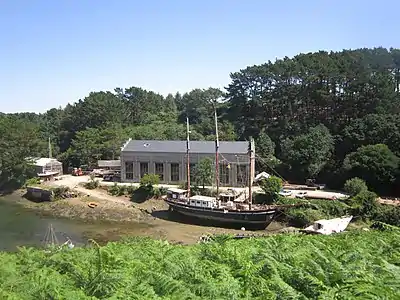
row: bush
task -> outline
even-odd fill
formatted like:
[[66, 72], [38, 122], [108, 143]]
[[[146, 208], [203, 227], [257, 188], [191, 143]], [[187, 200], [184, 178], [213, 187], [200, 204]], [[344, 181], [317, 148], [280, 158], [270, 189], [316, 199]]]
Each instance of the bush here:
[[160, 181], [160, 179], [158, 175], [154, 174], [145, 174], [140, 180], [140, 186], [151, 186], [158, 185]]
[[122, 185], [118, 185], [117, 183], [114, 183], [114, 185], [108, 188], [108, 191], [111, 195], [116, 196], [121, 196], [125, 194], [127, 190], [126, 186]]
[[87, 189], [95, 189], [99, 187], [99, 181], [95, 179], [95, 176], [94, 175], [90, 175], [90, 177], [89, 181], [84, 184], [84, 187]]
[[53, 193], [53, 199], [56, 200], [60, 199], [61, 198], [65, 198], [65, 196], [64, 195], [68, 193], [70, 189], [66, 186], [58, 186], [60, 187], [55, 187], [51, 188], [51, 190]]
[[364, 219], [367, 219], [372, 217], [376, 215], [378, 208], [379, 203], [377, 201], [377, 196], [375, 193], [368, 191], [362, 191], [354, 197], [350, 199], [350, 204], [352, 208], [351, 209], [353, 214], [358, 216]]
[[36, 177], [28, 179], [27, 179], [24, 185], [24, 189], [25, 188], [29, 186], [41, 185], [40, 184], [40, 178]]
[[295, 199], [291, 198], [281, 197], [277, 204], [287, 204], [304, 203], [304, 206], [300, 207], [296, 207], [288, 209], [285, 213], [278, 218], [279, 221], [286, 222], [290, 225], [298, 227], [303, 227], [317, 220], [322, 219], [328, 219], [340, 217], [347, 215], [350, 210], [349, 206], [342, 202], [337, 200], [321, 200], [323, 199], [303, 200]]
[[300, 227], [304, 227], [318, 220], [323, 219], [327, 216], [321, 211], [310, 208], [297, 208], [295, 209], [291, 209], [286, 212], [287, 221], [290, 226]]
[[282, 181], [283, 180], [278, 177], [274, 176], [270, 176], [270, 177], [261, 181], [260, 185], [261, 187], [268, 199], [267, 201], [270, 203], [276, 202], [279, 198], [279, 194], [278, 194], [281, 190], [283, 185]]
[[398, 207], [390, 205], [378, 205], [375, 215], [373, 218], [375, 221], [379, 221], [387, 224], [396, 226], [400, 227], [400, 207]]
[[350, 196], [355, 196], [360, 193], [363, 192], [368, 191], [368, 188], [365, 181], [357, 177], [356, 177], [349, 179], [345, 182], [344, 189]]
[[136, 187], [131, 184], [132, 185], [130, 185], [126, 187], [126, 191], [128, 195], [132, 195], [137, 189], [137, 187]]

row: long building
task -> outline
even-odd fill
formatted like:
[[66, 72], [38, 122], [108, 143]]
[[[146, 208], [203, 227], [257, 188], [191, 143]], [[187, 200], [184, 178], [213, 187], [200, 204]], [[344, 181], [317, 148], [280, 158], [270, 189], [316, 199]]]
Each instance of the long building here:
[[[160, 182], [166, 184], [178, 184], [186, 181], [187, 175], [186, 141], [145, 140], [133, 140], [129, 139], [121, 149], [121, 178], [122, 182], [139, 182], [141, 177], [151, 173], [159, 175]], [[235, 187], [247, 185], [249, 170], [248, 142], [244, 141], [221, 141], [219, 145], [219, 177], [221, 186], [233, 186]], [[190, 141], [190, 165], [191, 171], [195, 169], [196, 164], [203, 158], [208, 157], [215, 161], [215, 142], [211, 141]]]

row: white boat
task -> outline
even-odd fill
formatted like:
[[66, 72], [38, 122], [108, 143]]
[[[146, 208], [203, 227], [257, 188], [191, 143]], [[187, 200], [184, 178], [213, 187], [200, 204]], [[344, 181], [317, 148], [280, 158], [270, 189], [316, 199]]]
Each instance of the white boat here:
[[311, 225], [302, 230], [301, 231], [301, 232], [318, 234], [329, 235], [333, 233], [337, 233], [342, 232], [346, 229], [353, 217], [354, 216], [350, 216], [346, 217], [337, 218], [326, 220], [325, 219], [316, 221]]
[[74, 245], [69, 237], [64, 234], [62, 235], [65, 237], [66, 241], [62, 244], [59, 242], [53, 227], [52, 224], [49, 224], [48, 228], [45, 235], [43, 242], [43, 245], [45, 249], [44, 251], [47, 253], [52, 253], [52, 250], [58, 251], [63, 249], [65, 246], [69, 249], [73, 249]]

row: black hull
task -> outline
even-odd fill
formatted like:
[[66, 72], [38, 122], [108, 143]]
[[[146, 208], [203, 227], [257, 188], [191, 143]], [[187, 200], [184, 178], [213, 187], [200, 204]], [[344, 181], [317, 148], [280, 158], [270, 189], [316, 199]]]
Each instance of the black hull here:
[[264, 230], [272, 222], [276, 212], [275, 210], [247, 211], [224, 211], [224, 209], [216, 209], [195, 207], [173, 201], [167, 199], [166, 201], [170, 208], [170, 212], [178, 214], [194, 221], [199, 221], [211, 225], [238, 228], [244, 227], [245, 229], [256, 230]]

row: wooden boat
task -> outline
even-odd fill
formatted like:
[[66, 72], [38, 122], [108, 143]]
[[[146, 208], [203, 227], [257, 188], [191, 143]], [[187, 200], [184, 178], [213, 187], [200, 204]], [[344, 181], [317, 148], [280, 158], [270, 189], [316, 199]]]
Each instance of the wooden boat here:
[[[254, 139], [250, 139], [249, 153], [250, 165], [250, 171], [248, 191], [248, 197], [243, 198], [243, 194], [232, 191], [228, 194], [219, 195], [219, 190], [218, 167], [215, 168], [216, 177], [217, 197], [195, 196], [190, 196], [190, 190], [189, 147], [189, 122], [187, 118], [187, 161], [188, 175], [187, 182], [188, 190], [178, 189], [169, 189], [165, 200], [169, 207], [169, 212], [177, 213], [190, 218], [199, 220], [206, 221], [212, 225], [222, 225], [232, 227], [243, 227], [246, 229], [264, 229], [272, 222], [274, 217], [278, 211], [289, 206], [292, 207], [297, 205], [289, 205], [271, 206], [252, 204], [252, 185], [254, 178]], [[216, 166], [218, 166], [218, 131], [216, 122]], [[228, 201], [220, 201], [224, 198], [228, 198]]]
[[228, 201], [226, 204], [219, 203], [213, 197], [199, 196], [193, 196], [184, 201], [178, 201], [167, 197], [165, 201], [168, 203], [170, 211], [184, 215], [191, 218], [194, 218], [205, 221], [209, 221], [213, 224], [224, 225], [241, 228], [242, 226], [246, 229], [264, 229], [272, 222], [276, 212], [276, 209], [272, 208], [263, 209], [260, 207], [250, 209], [244, 205], [240, 207], [234, 205], [230, 206]]

